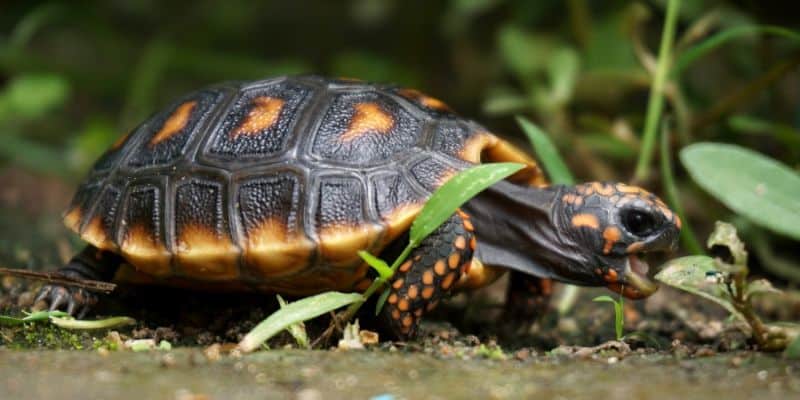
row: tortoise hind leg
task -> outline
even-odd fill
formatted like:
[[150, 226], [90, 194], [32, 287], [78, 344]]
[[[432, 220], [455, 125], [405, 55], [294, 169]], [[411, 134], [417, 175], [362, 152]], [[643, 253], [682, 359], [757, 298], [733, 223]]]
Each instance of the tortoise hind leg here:
[[468, 267], [473, 251], [469, 244], [472, 238], [472, 226], [467, 215], [460, 210], [423, 241], [400, 267], [390, 283], [390, 293], [381, 312], [382, 320], [391, 333], [397, 338], [403, 340], [416, 336], [419, 322], [424, 313], [433, 309], [441, 299], [449, 295], [454, 285]]
[[[122, 257], [112, 252], [101, 250], [89, 245], [76, 255], [63, 267], [57, 271], [61, 274], [68, 277], [93, 280], [110, 281], [123, 261]], [[41, 288], [35, 302], [46, 301], [49, 305], [49, 310], [63, 309], [70, 314], [82, 317], [97, 303], [97, 295], [84, 289], [55, 284], [50, 284]]]

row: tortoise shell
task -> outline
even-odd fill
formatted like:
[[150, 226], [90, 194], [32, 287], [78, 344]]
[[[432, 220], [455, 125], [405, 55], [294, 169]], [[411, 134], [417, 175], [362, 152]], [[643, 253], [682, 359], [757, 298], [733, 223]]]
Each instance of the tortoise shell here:
[[80, 186], [65, 216], [66, 225], [95, 247], [120, 253], [135, 270], [158, 281], [178, 280], [243, 283], [260, 289], [299, 294], [357, 288], [369, 270], [356, 254], [361, 248], [376, 254], [406, 231], [430, 194], [457, 171], [483, 161], [515, 161], [528, 166], [511, 178], [531, 184], [543, 185], [543, 177], [534, 160], [474, 122], [458, 117], [442, 102], [417, 91], [390, 86], [309, 76], [277, 78], [252, 82], [220, 84], [191, 93], [155, 115], [115, 143], [95, 164], [88, 177]]

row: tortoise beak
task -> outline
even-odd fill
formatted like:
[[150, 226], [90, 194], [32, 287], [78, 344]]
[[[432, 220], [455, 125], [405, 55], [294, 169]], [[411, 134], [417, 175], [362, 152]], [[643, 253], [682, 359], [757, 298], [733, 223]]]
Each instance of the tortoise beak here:
[[657, 291], [659, 286], [647, 276], [649, 269], [649, 265], [634, 254], [630, 254], [627, 259], [622, 279], [617, 282], [609, 283], [608, 288], [616, 293], [620, 293], [624, 296], [630, 299], [642, 299], [648, 297]]

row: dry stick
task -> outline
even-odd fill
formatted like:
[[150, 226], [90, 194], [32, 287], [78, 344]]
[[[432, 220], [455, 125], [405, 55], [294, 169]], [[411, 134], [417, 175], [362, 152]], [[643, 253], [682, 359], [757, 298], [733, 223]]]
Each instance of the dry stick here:
[[107, 282], [69, 277], [57, 272], [36, 272], [27, 270], [3, 268], [0, 268], [0, 274], [20, 277], [28, 279], [43, 281], [81, 288], [94, 292], [106, 293], [110, 293], [114, 291], [117, 285], [112, 283]]
[[743, 87], [736, 90], [721, 100], [703, 115], [699, 116], [693, 123], [692, 130], [696, 131], [712, 123], [743, 103], [751, 99], [756, 94], [776, 81], [788, 73], [792, 72], [796, 66], [800, 65], [800, 55], [796, 55], [787, 61], [781, 62], [775, 65], [763, 74]]

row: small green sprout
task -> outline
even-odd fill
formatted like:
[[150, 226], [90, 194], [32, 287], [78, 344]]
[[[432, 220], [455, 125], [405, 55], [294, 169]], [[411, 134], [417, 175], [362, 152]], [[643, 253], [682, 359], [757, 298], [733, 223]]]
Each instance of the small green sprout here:
[[619, 300], [614, 300], [611, 296], [605, 295], [601, 295], [603, 296], [598, 296], [593, 299], [594, 302], [608, 302], [613, 304], [615, 316], [615, 328], [616, 340], [619, 341], [623, 340], [624, 318], [624, 307], [623, 298], [620, 294]]

